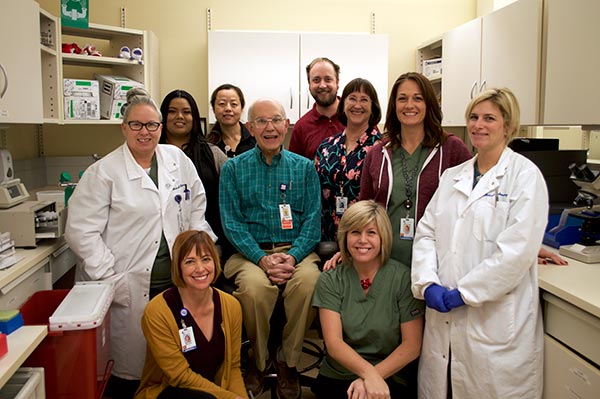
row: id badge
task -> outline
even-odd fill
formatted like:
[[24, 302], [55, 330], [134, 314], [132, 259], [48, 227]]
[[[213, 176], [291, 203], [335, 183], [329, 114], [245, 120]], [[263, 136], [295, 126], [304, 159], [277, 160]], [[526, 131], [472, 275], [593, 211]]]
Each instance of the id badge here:
[[192, 327], [191, 326], [185, 328], [179, 329], [180, 340], [181, 342], [182, 352], [187, 352], [196, 349], [196, 345]]
[[348, 199], [349, 198], [345, 197], [336, 196], [335, 198], [336, 208], [336, 214], [341, 216], [342, 215], [343, 215], [346, 210], [348, 206]]
[[400, 227], [400, 239], [403, 240], [413, 240], [414, 236], [414, 218], [401, 218]]
[[280, 204], [279, 206], [281, 225], [282, 229], [286, 230], [291, 229], [293, 229], [293, 221], [292, 217], [291, 208], [289, 204]]

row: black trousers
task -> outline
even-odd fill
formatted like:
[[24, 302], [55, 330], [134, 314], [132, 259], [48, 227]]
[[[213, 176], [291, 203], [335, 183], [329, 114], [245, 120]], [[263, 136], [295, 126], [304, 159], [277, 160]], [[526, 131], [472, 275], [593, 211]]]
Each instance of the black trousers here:
[[139, 386], [141, 380], [129, 380], [118, 377], [111, 375], [108, 382], [104, 393], [104, 397], [108, 397], [114, 399], [133, 399], [136, 391]]

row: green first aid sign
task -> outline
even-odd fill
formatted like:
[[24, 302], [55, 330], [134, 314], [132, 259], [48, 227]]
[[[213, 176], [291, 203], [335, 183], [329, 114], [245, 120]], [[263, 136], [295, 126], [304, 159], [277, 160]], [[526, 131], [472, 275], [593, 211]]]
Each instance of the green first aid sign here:
[[88, 29], [89, 19], [89, 8], [88, 6], [89, 0], [61, 0], [61, 22], [62, 26], [66, 26], [84, 29]]

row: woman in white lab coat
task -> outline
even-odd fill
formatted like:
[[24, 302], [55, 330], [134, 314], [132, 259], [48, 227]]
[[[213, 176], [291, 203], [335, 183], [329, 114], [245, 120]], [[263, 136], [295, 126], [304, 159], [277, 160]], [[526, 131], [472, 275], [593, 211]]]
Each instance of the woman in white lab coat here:
[[490, 89], [471, 101], [466, 112], [468, 134], [478, 154], [474, 158], [444, 172], [438, 188], [417, 228], [412, 259], [412, 289], [415, 297], [425, 299], [427, 307], [424, 337], [419, 372], [419, 396], [426, 399], [449, 398], [541, 398], [543, 377], [543, 336], [537, 280], [537, 258], [548, 216], [548, 194], [543, 176], [532, 162], [508, 148], [507, 144], [519, 130], [519, 105], [509, 89]]
[[69, 212], [65, 236], [70, 246], [79, 258], [78, 279], [113, 281], [116, 289], [110, 315], [111, 329], [110, 353], [115, 362], [109, 388], [111, 398], [132, 398], [140, 379], [144, 362], [146, 345], [140, 323], [144, 308], [152, 296], [171, 286], [170, 273], [170, 251], [176, 237], [181, 231], [192, 229], [208, 231], [216, 239], [204, 217], [206, 202], [204, 189], [193, 164], [181, 150], [172, 145], [158, 145], [162, 123], [159, 108], [144, 90], [134, 89], [128, 92], [121, 128], [126, 140], [124, 144], [88, 168], [83, 175], [69, 203]]

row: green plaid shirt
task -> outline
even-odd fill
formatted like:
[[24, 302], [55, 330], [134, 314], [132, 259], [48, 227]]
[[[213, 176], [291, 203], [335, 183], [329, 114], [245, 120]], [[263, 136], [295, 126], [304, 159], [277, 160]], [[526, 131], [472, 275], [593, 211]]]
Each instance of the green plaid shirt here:
[[[221, 218], [225, 235], [238, 251], [249, 260], [256, 264], [265, 253], [257, 243], [280, 242], [292, 242], [292, 248], [287, 252], [300, 262], [313, 250], [320, 239], [320, 192], [319, 181], [313, 163], [308, 159], [283, 149], [280, 153], [273, 158], [272, 165], [266, 163], [260, 148], [257, 147], [227, 161], [223, 166], [220, 179], [220, 206]], [[293, 229], [282, 230], [279, 207], [284, 201], [292, 207]], [[285, 194], [281, 189], [282, 184], [286, 185]]]

